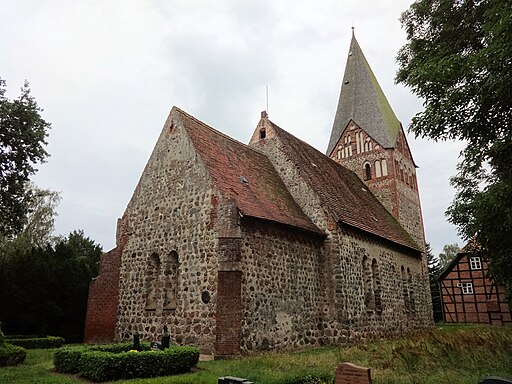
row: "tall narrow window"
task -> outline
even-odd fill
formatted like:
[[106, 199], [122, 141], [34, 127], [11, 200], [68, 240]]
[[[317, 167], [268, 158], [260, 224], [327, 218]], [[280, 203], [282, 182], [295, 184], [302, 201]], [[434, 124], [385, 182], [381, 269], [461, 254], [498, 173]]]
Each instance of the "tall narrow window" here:
[[387, 163], [386, 159], [383, 159], [381, 162], [382, 172], [382, 176], [387, 176], [388, 174]]
[[178, 255], [176, 251], [172, 251], [169, 255], [166, 263], [166, 267], [164, 273], [165, 284], [164, 287], [164, 299], [163, 310], [169, 310], [176, 309], [177, 305], [177, 295], [179, 284], [179, 260]]
[[382, 292], [380, 274], [379, 268], [376, 259], [372, 259], [372, 273], [373, 291], [374, 295], [375, 309], [376, 313], [381, 313], [382, 311]]
[[157, 303], [159, 294], [159, 286], [160, 264], [160, 259], [158, 254], [154, 253], [150, 255], [147, 268], [147, 271], [145, 284], [146, 288], [146, 303], [145, 310], [156, 310]]
[[404, 303], [405, 311], [408, 312], [410, 311], [409, 290], [408, 287], [408, 282], [407, 277], [404, 266], [402, 266], [401, 269], [402, 290], [402, 292]]
[[382, 175], [381, 168], [381, 164], [379, 160], [378, 160], [374, 162], [375, 166], [375, 174], [377, 178], [381, 177]]
[[365, 305], [368, 310], [373, 310], [375, 307], [375, 299], [372, 284], [373, 286], [372, 276], [372, 272], [371, 268], [370, 261], [365, 255], [362, 262], [363, 270], [364, 297], [364, 301]]
[[369, 163], [366, 163], [364, 166], [364, 180], [370, 180], [372, 176], [371, 173], [371, 167]]
[[411, 312], [415, 312], [415, 295], [413, 287], [414, 287], [413, 280], [411, 272], [409, 268], [407, 268], [408, 283], [409, 293], [410, 308]]

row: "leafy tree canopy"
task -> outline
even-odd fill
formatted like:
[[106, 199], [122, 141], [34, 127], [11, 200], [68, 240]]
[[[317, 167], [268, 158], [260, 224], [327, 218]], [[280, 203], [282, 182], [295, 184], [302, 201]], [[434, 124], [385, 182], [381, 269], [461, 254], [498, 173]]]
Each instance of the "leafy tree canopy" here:
[[28, 208], [28, 202], [33, 196], [27, 193], [26, 186], [30, 176], [36, 172], [35, 165], [44, 161], [48, 154], [45, 149], [47, 133], [50, 126], [40, 115], [41, 110], [31, 95], [28, 81], [22, 86], [20, 96], [14, 100], [10, 100], [5, 96], [6, 88], [6, 82], [0, 78], [0, 234], [6, 236], [12, 236], [22, 229]]
[[443, 246], [443, 250], [439, 255], [439, 261], [441, 269], [444, 269], [455, 257], [460, 250], [460, 248], [457, 243], [453, 244], [447, 244]]
[[462, 152], [456, 175], [450, 181], [456, 189], [456, 196], [447, 211], [450, 221], [459, 227], [459, 232], [466, 241], [476, 236], [489, 261], [491, 272], [498, 282], [512, 288], [512, 264], [510, 260], [512, 252], [512, 175], [512, 101], [510, 86], [512, 82], [512, 8], [509, 0], [417, 0], [402, 14], [401, 21], [407, 35], [407, 42], [398, 53], [399, 69], [395, 80], [410, 87], [414, 93], [424, 100], [424, 110], [413, 118], [410, 128], [416, 135], [437, 140], [462, 140], [468, 145]]
[[60, 239], [55, 244], [42, 247], [34, 247], [13, 253], [10, 257], [0, 259], [0, 320], [5, 324], [5, 331], [9, 333], [26, 334], [46, 333], [63, 336], [70, 342], [82, 342], [86, 311], [89, 282], [98, 274], [99, 260], [102, 250], [100, 246], [84, 235], [83, 231], [73, 231], [66, 237]]

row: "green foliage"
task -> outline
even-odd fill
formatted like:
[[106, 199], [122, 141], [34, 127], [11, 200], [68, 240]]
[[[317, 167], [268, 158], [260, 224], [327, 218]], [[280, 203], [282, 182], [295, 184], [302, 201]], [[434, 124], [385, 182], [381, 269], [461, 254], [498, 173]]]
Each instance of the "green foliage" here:
[[456, 256], [457, 254], [460, 250], [460, 248], [457, 243], [453, 244], [447, 244], [443, 246], [443, 250], [439, 255], [439, 260], [441, 269], [443, 269], [447, 267]]
[[186, 372], [198, 363], [199, 353], [196, 348], [188, 347], [173, 347], [163, 351], [125, 352], [132, 344], [125, 344], [85, 347], [64, 348], [55, 352], [54, 363], [57, 371], [63, 373], [80, 373], [85, 377], [94, 381], [104, 381], [124, 378], [128, 379], [138, 377], [152, 377], [169, 375]]
[[54, 363], [56, 371], [62, 373], [66, 373], [75, 374], [79, 372], [79, 362], [81, 357], [83, 353], [90, 349], [86, 347], [78, 347], [68, 347], [62, 348], [54, 352]]
[[457, 226], [465, 241], [477, 236], [477, 240], [488, 260], [492, 275], [501, 284], [512, 288], [512, 265], [510, 258], [512, 251], [512, 208], [510, 204], [512, 200], [512, 99], [509, 94], [512, 81], [512, 14], [509, 0], [470, 1], [418, 0], [403, 14], [401, 20], [407, 34], [407, 44], [401, 48], [397, 58], [400, 66], [396, 80], [410, 87], [414, 93], [424, 99], [425, 110], [414, 117], [410, 128], [416, 135], [441, 140], [464, 140], [467, 144], [461, 155], [461, 160], [457, 168], [458, 174], [450, 180], [457, 191], [453, 202], [447, 211], [450, 221]]
[[9, 258], [0, 259], [0, 320], [4, 323], [6, 331], [10, 333], [33, 334], [42, 334], [46, 332], [63, 337], [70, 342], [82, 341], [89, 284], [92, 278], [97, 276], [99, 260], [102, 250], [93, 240], [85, 237], [82, 231], [74, 231], [66, 238], [60, 240], [53, 246], [38, 247], [12, 254]]
[[26, 357], [26, 351], [24, 348], [7, 343], [3, 343], [0, 347], [0, 367], [5, 366], [13, 366], [23, 362]]
[[5, 336], [3, 333], [2, 329], [1, 328], [2, 324], [0, 321], [0, 347], [4, 344]]
[[25, 81], [19, 97], [14, 100], [10, 100], [5, 96], [6, 88], [6, 82], [0, 78], [0, 213], [0, 235], [10, 237], [19, 232], [23, 227], [28, 209], [28, 202], [33, 196], [27, 193], [26, 186], [30, 176], [36, 173], [35, 164], [44, 162], [48, 154], [45, 150], [47, 132], [50, 126], [40, 115], [41, 110], [30, 93], [29, 83]]
[[433, 317], [435, 322], [439, 322], [443, 320], [441, 298], [439, 284], [437, 280], [442, 270], [441, 266], [438, 259], [432, 254], [432, 250], [430, 245], [428, 242], [426, 245], [427, 261], [428, 265], [429, 279], [431, 296], [433, 313]]
[[16, 345], [28, 349], [45, 349], [58, 348], [62, 346], [65, 342], [64, 338], [60, 337], [52, 336], [45, 337], [23, 338], [8, 338], [8, 342], [13, 345]]

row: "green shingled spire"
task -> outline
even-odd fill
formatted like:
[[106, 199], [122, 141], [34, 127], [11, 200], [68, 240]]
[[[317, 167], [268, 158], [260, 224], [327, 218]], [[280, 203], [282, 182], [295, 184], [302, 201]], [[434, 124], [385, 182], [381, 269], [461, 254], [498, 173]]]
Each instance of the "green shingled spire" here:
[[353, 33], [341, 89], [339, 101], [327, 151], [328, 156], [331, 152], [351, 119], [381, 145], [385, 148], [393, 148], [395, 144], [400, 127], [400, 123], [392, 109], [364, 55]]

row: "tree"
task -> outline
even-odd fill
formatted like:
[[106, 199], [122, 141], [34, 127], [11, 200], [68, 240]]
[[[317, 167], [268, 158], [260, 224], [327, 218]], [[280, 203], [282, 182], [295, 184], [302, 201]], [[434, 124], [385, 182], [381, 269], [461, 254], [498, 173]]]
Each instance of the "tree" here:
[[47, 333], [64, 336], [68, 342], [82, 342], [85, 320], [89, 283], [98, 274], [99, 260], [102, 250], [94, 241], [84, 235], [83, 231], [73, 231], [67, 237], [60, 240], [53, 246], [35, 247], [15, 254], [11, 257], [0, 260], [0, 321], [4, 323], [6, 332], [11, 333]]
[[433, 255], [431, 247], [429, 243], [426, 243], [426, 248], [428, 267], [430, 287], [432, 302], [433, 316], [435, 322], [439, 322], [443, 320], [441, 304], [441, 301], [439, 284], [437, 280], [442, 270], [442, 268], [439, 262], [439, 259]]
[[445, 269], [448, 265], [455, 257], [460, 250], [460, 248], [457, 243], [453, 244], [447, 244], [443, 246], [443, 251], [438, 255], [441, 269]]
[[7, 236], [13, 236], [22, 229], [28, 208], [28, 202], [33, 196], [27, 193], [26, 186], [30, 176], [36, 172], [35, 164], [43, 162], [48, 155], [45, 149], [47, 133], [50, 126], [40, 115], [41, 110], [30, 93], [29, 83], [25, 81], [18, 99], [10, 100], [5, 96], [6, 88], [6, 82], [0, 78], [0, 235]]
[[410, 87], [414, 93], [424, 100], [424, 110], [414, 117], [409, 129], [417, 136], [427, 137], [436, 140], [463, 140], [468, 144], [461, 154], [461, 160], [457, 167], [457, 174], [450, 180], [456, 191], [455, 199], [447, 210], [448, 220], [457, 225], [460, 235], [467, 241], [475, 236], [488, 259], [491, 272], [496, 281], [512, 289], [512, 235], [512, 155], [512, 99], [509, 94], [512, 81], [512, 17], [509, 0], [417, 0], [402, 14], [401, 21], [407, 35], [407, 44], [400, 49], [397, 59], [400, 66], [395, 80]]
[[25, 188], [27, 194], [31, 197], [26, 199], [27, 203], [27, 214], [24, 220], [25, 223], [21, 231], [13, 237], [0, 236], [0, 259], [13, 257], [15, 254], [24, 252], [34, 247], [43, 247], [54, 244], [57, 238], [52, 235], [54, 228], [54, 221], [57, 214], [55, 210], [60, 200], [60, 196], [58, 192], [40, 188], [29, 182]]

